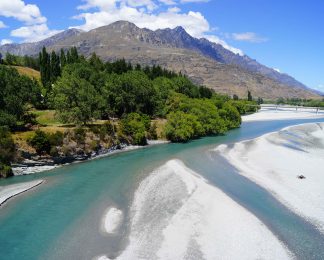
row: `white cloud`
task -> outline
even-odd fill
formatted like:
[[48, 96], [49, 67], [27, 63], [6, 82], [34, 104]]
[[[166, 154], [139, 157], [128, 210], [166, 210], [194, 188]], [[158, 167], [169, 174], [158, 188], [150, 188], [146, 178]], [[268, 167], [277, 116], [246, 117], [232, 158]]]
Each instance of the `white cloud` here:
[[212, 42], [222, 45], [225, 49], [229, 50], [234, 53], [239, 55], [242, 56], [244, 55], [243, 51], [237, 48], [231, 46], [226, 43], [225, 41], [214, 35], [205, 35], [205, 38]]
[[23, 38], [25, 42], [35, 42], [51, 36], [60, 32], [61, 31], [55, 30], [50, 30], [47, 26], [46, 24], [39, 24], [35, 25], [29, 26], [24, 26], [19, 28], [12, 31], [11, 32], [11, 36], [16, 37]]
[[168, 12], [178, 13], [182, 10], [180, 8], [176, 7], [170, 7], [169, 9], [168, 7]]
[[[182, 12], [180, 8], [176, 6], [167, 9], [167, 11], [162, 11], [156, 10], [152, 12], [154, 8], [142, 9], [144, 2], [152, 2], [155, 6], [160, 5], [172, 5], [176, 2], [168, 0], [159, 0], [154, 2], [150, 0], [142, 0], [138, 1], [132, 0], [86, 0], [84, 4], [78, 7], [78, 9], [83, 11], [78, 15], [73, 17], [76, 19], [82, 19], [86, 22], [83, 25], [74, 27], [87, 31], [102, 26], [107, 25], [120, 20], [125, 20], [133, 23], [142, 28], [147, 28], [153, 30], [167, 28], [174, 28], [181, 25], [188, 33], [194, 37], [200, 38], [204, 37], [222, 45], [227, 49], [241, 55], [243, 54], [241, 50], [231, 47], [224, 41], [214, 35], [210, 35], [213, 30], [204, 16], [199, 12], [190, 11], [186, 13]], [[92, 8], [94, 11], [90, 12]]]
[[170, 5], [176, 5], [177, 3], [175, 1], [171, 0], [159, 0], [159, 2], [163, 3], [161, 4]]
[[3, 45], [12, 43], [13, 42], [9, 39], [3, 39], [0, 41], [0, 45]]
[[231, 38], [237, 41], [244, 41], [254, 43], [260, 43], [268, 41], [268, 39], [260, 36], [253, 32], [247, 32], [243, 33], [233, 33], [231, 34]]
[[209, 2], [209, 0], [182, 0], [179, 2], [184, 3], [198, 3], [205, 2]]
[[47, 19], [41, 15], [41, 13], [37, 5], [31, 4], [25, 4], [25, 2], [21, 0], [0, 0], [0, 16], [2, 16], [16, 19], [27, 24], [34, 24], [45, 23]]
[[0, 22], [0, 29], [3, 28], [7, 28], [7, 27], [1, 20]]
[[273, 68], [273, 70], [275, 70], [277, 72], [281, 73], [280, 69], [277, 68]]
[[[27, 42], [32, 42], [41, 40], [54, 34], [60, 32], [56, 30], [50, 30], [47, 25], [47, 18], [42, 15], [40, 10], [38, 6], [34, 4], [27, 4], [22, 0], [0, 0], [0, 15], [8, 18], [12, 18], [18, 21], [22, 22], [22, 26], [18, 28], [11, 31], [10, 35], [14, 37], [22, 38], [22, 41]], [[0, 22], [0, 29], [4, 24]]]

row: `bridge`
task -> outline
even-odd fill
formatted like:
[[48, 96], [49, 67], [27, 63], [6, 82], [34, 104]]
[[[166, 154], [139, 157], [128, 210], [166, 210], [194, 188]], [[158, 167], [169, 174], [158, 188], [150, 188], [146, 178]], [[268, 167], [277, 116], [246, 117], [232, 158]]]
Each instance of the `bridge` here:
[[[275, 104], [261, 104], [260, 106], [262, 110], [266, 110], [285, 111], [294, 111], [299, 112], [297, 111], [304, 112], [316, 112], [316, 114], [321, 113], [324, 109], [323, 107], [314, 107], [296, 106], [289, 105]], [[247, 106], [260, 107], [257, 105], [249, 105]]]

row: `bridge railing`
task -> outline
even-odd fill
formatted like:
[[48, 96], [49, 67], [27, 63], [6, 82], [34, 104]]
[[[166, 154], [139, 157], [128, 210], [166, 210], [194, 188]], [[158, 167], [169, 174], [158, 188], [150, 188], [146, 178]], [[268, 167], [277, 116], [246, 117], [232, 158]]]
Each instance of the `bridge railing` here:
[[[318, 113], [323, 111], [324, 109], [323, 107], [314, 107], [298, 106], [286, 105], [268, 104], [263, 104], [259, 106], [261, 106], [261, 109], [276, 110], [285, 111], [303, 111], [316, 112], [318, 115]], [[252, 106], [258, 106], [256, 105], [249, 105]]]

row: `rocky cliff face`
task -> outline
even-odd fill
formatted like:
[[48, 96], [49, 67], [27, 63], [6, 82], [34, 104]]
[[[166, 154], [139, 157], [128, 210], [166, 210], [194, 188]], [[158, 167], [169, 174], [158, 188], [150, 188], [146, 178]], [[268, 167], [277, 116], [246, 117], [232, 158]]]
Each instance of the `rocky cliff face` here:
[[319, 98], [318, 93], [308, 88], [293, 78], [269, 68], [246, 56], [237, 55], [217, 44], [204, 39], [198, 39], [191, 36], [180, 26], [173, 29], [162, 29], [154, 31], [139, 28], [134, 24], [123, 21], [119, 21], [107, 26], [101, 27], [88, 32], [84, 32], [74, 29], [68, 30], [57, 35], [37, 43], [15, 44], [0, 46], [0, 53], [10, 52], [21, 55], [36, 55], [44, 45], [50, 50], [58, 51], [62, 48], [67, 49], [75, 45], [83, 55], [90, 56], [94, 51], [105, 60], [113, 60], [123, 58], [131, 62], [146, 65], [158, 64], [170, 69], [187, 74], [192, 80], [199, 84], [203, 84], [220, 92], [230, 94], [237, 94], [242, 97], [246, 96], [249, 89], [254, 96], [266, 98], [291, 97], [310, 98]]

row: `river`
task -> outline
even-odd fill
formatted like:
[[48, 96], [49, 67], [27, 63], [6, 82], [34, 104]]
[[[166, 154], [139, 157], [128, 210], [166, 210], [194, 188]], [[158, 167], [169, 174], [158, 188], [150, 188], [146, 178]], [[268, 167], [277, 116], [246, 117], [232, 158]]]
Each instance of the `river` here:
[[[109, 254], [110, 259], [116, 257], [126, 248], [129, 241], [131, 212], [130, 207], [134, 198], [134, 193], [142, 181], [153, 171], [170, 160], [179, 159], [189, 168], [203, 176], [208, 182], [221, 190], [227, 195], [254, 215], [299, 259], [324, 259], [324, 235], [318, 231], [315, 227], [292, 212], [279, 202], [265, 190], [237, 173], [235, 169], [210, 151], [220, 144], [226, 144], [254, 138], [270, 132], [277, 131], [284, 127], [297, 124], [312, 122], [324, 122], [318, 119], [294, 120], [243, 123], [241, 128], [233, 130], [224, 136], [202, 138], [185, 144], [165, 144], [109, 156], [104, 158], [66, 166], [42, 173], [26, 176], [22, 176], [0, 181], [0, 185], [4, 185], [40, 179], [46, 180], [43, 184], [35, 189], [12, 199], [0, 208], [0, 258], [8, 260], [19, 259], [92, 259], [96, 256]], [[109, 207], [119, 208], [123, 213], [123, 219], [118, 232], [113, 237], [103, 233], [100, 228], [103, 216]]]

